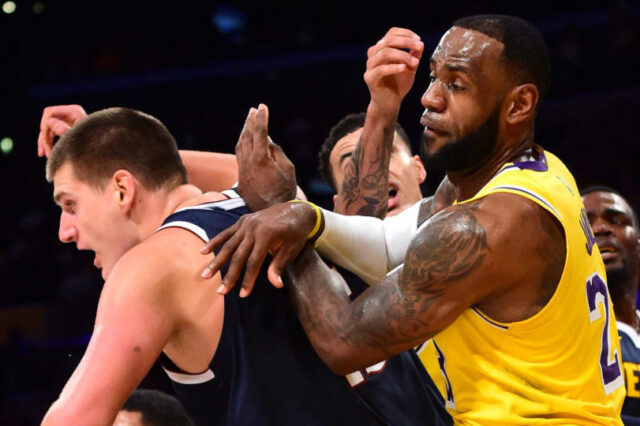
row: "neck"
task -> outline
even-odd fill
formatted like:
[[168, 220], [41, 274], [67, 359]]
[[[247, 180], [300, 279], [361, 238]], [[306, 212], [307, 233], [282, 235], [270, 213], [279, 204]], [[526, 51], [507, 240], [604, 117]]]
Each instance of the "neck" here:
[[614, 307], [615, 316], [617, 321], [620, 321], [631, 326], [635, 331], [640, 333], [640, 320], [636, 314], [637, 304], [637, 294], [639, 274], [637, 272], [626, 282], [618, 286], [612, 287], [609, 289]]
[[203, 194], [200, 190], [193, 185], [183, 184], [167, 192], [160, 190], [152, 192], [148, 192], [145, 196], [139, 198], [135, 216], [139, 224], [141, 240], [146, 238], [152, 234], [161, 225], [165, 218], [177, 210], [183, 204], [194, 197]]
[[460, 171], [448, 171], [447, 176], [456, 189], [456, 200], [462, 201], [473, 197], [500, 169], [503, 165], [516, 159], [524, 153], [534, 145], [532, 132], [522, 138], [516, 139], [520, 142], [513, 142], [509, 141], [501, 145], [502, 149], [497, 147], [497, 151], [491, 154], [489, 158], [481, 163], [478, 167]]

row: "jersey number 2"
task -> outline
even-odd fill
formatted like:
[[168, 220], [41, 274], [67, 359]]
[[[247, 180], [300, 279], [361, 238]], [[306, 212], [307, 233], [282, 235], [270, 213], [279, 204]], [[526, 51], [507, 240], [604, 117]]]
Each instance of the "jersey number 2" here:
[[603, 304], [605, 320], [602, 334], [601, 347], [599, 362], [605, 392], [607, 395], [619, 387], [624, 385], [624, 380], [621, 373], [618, 350], [613, 350], [613, 360], [609, 361], [609, 352], [614, 346], [611, 340], [609, 323], [611, 319], [609, 316], [609, 299], [607, 287], [604, 281], [598, 273], [594, 273], [587, 279], [586, 286], [586, 292], [590, 321], [593, 322], [601, 318], [601, 314], [598, 305]]

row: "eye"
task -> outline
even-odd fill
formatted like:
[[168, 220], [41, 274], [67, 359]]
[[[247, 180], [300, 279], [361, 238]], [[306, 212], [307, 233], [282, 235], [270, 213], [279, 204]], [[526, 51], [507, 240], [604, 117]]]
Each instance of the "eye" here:
[[450, 82], [449, 84], [448, 82], [448, 86], [451, 90], [455, 91], [459, 91], [464, 90], [464, 87], [454, 82]]
[[615, 225], [619, 225], [624, 226], [628, 225], [631, 223], [629, 219], [627, 217], [618, 215], [617, 216], [613, 216], [611, 220], [611, 224]]
[[435, 82], [436, 78], [432, 73], [430, 76], [429, 74], [429, 82], [431, 83]]
[[63, 211], [67, 213], [72, 215], [75, 214], [75, 203], [74, 203], [70, 201], [65, 201], [64, 203], [63, 201], [62, 207]]

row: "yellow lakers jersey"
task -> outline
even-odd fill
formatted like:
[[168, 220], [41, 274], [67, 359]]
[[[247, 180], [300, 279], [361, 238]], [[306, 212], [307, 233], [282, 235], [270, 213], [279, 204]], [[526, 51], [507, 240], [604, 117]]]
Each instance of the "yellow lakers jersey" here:
[[516, 194], [531, 200], [552, 214], [563, 227], [566, 240], [565, 267], [554, 295], [542, 310], [527, 320], [511, 323], [499, 323], [474, 307], [469, 308], [448, 327], [432, 339], [437, 366], [431, 361], [429, 371], [439, 368], [447, 407], [457, 424], [505, 425], [558, 424], [621, 424], [620, 413], [625, 392], [621, 364], [619, 342], [613, 308], [607, 287], [604, 266], [573, 177], [557, 157], [538, 148], [539, 160], [508, 163], [473, 197], [463, 202], [470, 202], [497, 192]]
[[438, 360], [437, 354], [434, 345], [433, 340], [429, 338], [429, 340], [415, 348], [419, 358], [428, 373], [431, 377], [433, 382], [443, 398], [446, 396], [446, 386]]

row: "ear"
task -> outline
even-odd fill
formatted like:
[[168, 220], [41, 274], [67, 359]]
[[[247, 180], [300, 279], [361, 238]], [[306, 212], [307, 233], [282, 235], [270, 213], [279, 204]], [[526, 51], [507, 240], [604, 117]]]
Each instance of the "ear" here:
[[427, 173], [421, 160], [419, 156], [418, 155], [414, 155], [413, 157], [412, 155], [412, 163], [416, 170], [416, 175], [418, 179], [418, 183], [420, 184], [424, 182], [426, 178], [427, 174]]
[[334, 194], [333, 197], [333, 199], [334, 207], [337, 199], [337, 194]]
[[513, 125], [526, 121], [535, 117], [535, 113], [539, 98], [539, 93], [537, 87], [532, 84], [528, 83], [522, 85], [516, 86], [511, 92], [508, 97], [509, 101], [506, 119], [507, 123]]
[[136, 180], [130, 172], [126, 170], [120, 169], [114, 173], [111, 179], [111, 183], [114, 199], [117, 204], [125, 213], [129, 213], [133, 206], [135, 199], [137, 187], [136, 186]]

